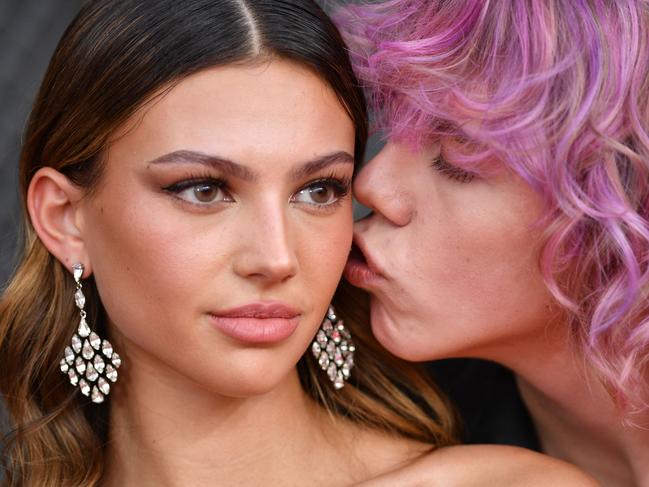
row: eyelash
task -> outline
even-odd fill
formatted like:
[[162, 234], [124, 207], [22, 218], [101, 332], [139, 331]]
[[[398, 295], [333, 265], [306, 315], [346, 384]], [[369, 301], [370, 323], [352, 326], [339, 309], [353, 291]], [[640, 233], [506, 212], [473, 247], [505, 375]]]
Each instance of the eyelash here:
[[329, 204], [313, 204], [305, 203], [306, 205], [320, 209], [327, 209], [334, 208], [340, 205], [346, 196], [350, 193], [351, 185], [351, 181], [349, 178], [341, 177], [331, 174], [331, 175], [311, 181], [296, 191], [295, 194], [299, 194], [300, 192], [317, 185], [330, 185], [335, 193], [336, 199], [335, 201]]
[[171, 193], [178, 193], [186, 189], [202, 184], [213, 184], [222, 189], [227, 189], [227, 184], [224, 180], [215, 178], [208, 175], [191, 175], [185, 179], [167, 186], [162, 189]]
[[460, 183], [470, 183], [476, 176], [475, 174], [452, 165], [441, 156], [439, 156], [433, 160], [431, 166], [447, 178]]
[[[326, 209], [333, 208], [340, 205], [345, 197], [350, 193], [351, 185], [351, 178], [339, 177], [332, 174], [326, 177], [317, 179], [308, 183], [297, 190], [296, 194], [318, 184], [331, 186], [336, 196], [336, 200], [329, 204], [315, 204], [303, 203], [311, 207], [315, 207], [319, 209]], [[189, 175], [188, 178], [170, 185], [162, 188], [166, 192], [170, 193], [175, 196], [187, 189], [203, 184], [211, 184], [223, 191], [228, 192], [229, 190], [227, 182], [222, 179], [215, 178], [209, 175]], [[197, 206], [206, 206], [188, 202], [187, 203]]]

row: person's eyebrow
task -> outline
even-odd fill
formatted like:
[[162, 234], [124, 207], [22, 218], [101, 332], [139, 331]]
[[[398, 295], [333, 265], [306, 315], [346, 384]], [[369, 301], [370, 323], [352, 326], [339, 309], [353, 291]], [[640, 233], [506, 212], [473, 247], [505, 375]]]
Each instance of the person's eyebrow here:
[[223, 173], [239, 179], [251, 182], [256, 181], [257, 175], [248, 168], [242, 165], [221, 157], [188, 150], [179, 150], [157, 157], [146, 164], [167, 164], [172, 163], [181, 164], [185, 163], [194, 164], [201, 164], [215, 169]]
[[[171, 163], [180, 164], [186, 163], [193, 164], [200, 164], [211, 167], [225, 174], [250, 182], [254, 182], [258, 175], [245, 166], [221, 157], [188, 150], [179, 150], [157, 157], [146, 164], [167, 164]], [[297, 180], [305, 178], [332, 165], [344, 163], [353, 165], [355, 161], [353, 156], [347, 152], [343, 151], [337, 151], [332, 153], [319, 156], [314, 159], [307, 162], [291, 171], [291, 178]]]
[[292, 170], [291, 176], [295, 181], [309, 176], [314, 173], [322, 170], [332, 165], [344, 163], [353, 165], [355, 161], [353, 156], [347, 152], [343, 151], [337, 151], [332, 153], [320, 156]]

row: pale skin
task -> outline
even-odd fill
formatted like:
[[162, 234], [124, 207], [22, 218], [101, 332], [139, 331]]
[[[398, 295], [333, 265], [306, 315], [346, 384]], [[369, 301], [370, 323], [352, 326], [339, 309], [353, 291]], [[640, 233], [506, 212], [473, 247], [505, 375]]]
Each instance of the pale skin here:
[[[29, 186], [28, 208], [35, 230], [50, 252], [68, 268], [79, 261], [86, 267], [84, 278], [94, 275], [108, 318], [113, 344], [125, 361], [111, 394], [110, 437], [104, 486], [311, 485], [396, 485], [427, 485], [537, 485], [522, 480], [546, 478], [584, 480], [575, 470], [542, 456], [517, 450], [515, 467], [528, 475], [512, 479], [512, 451], [487, 447], [453, 448], [429, 454], [430, 446], [380, 434], [342, 419], [335, 419], [309, 399], [300, 386], [295, 365], [310, 344], [331, 299], [347, 259], [352, 235], [352, 205], [348, 187], [353, 173], [354, 126], [332, 90], [312, 72], [289, 61], [277, 61], [213, 68], [190, 76], [137, 112], [114, 136], [104, 154], [104, 169], [98, 188], [90, 195], [50, 167], [39, 170]], [[288, 338], [261, 345], [240, 342], [212, 327], [210, 313], [259, 300], [281, 301], [299, 310], [299, 325]]]
[[[403, 359], [421, 361], [452, 357], [471, 357], [493, 360], [516, 372], [519, 388], [536, 424], [543, 450], [580, 467], [607, 486], [649, 486], [649, 431], [624, 425], [606, 391], [571, 345], [567, 326], [542, 280], [538, 266], [542, 228], [535, 225], [541, 212], [541, 199], [520, 178], [504, 170], [484, 177], [467, 178], [452, 164], [456, 141], [441, 140], [417, 150], [392, 140], [361, 171], [354, 184], [355, 197], [375, 212], [355, 226], [355, 239], [365, 253], [372, 271], [368, 277], [348, 271], [349, 279], [372, 294], [371, 317], [373, 333], [385, 347]], [[647, 425], [648, 418], [634, 418]], [[446, 163], [438, 164], [440, 152]]]

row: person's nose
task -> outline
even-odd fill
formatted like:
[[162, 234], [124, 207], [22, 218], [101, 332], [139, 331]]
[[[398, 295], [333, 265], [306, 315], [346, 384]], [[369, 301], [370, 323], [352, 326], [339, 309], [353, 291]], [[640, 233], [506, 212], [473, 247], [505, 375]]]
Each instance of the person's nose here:
[[263, 210], [250, 212], [256, 214], [251, 218], [243, 218], [246, 222], [241, 236], [240, 249], [234, 260], [234, 269], [237, 274], [247, 279], [252, 279], [264, 284], [283, 282], [296, 275], [298, 268], [298, 261], [295, 247], [291, 237], [290, 224], [289, 218], [284, 208], [277, 204], [269, 208], [267, 204]]
[[361, 169], [354, 182], [354, 196], [362, 204], [395, 225], [404, 226], [410, 222], [414, 213], [414, 201], [411, 193], [408, 189], [407, 173], [402, 158], [407, 156], [400, 153], [405, 151], [392, 144], [387, 144], [380, 152]]

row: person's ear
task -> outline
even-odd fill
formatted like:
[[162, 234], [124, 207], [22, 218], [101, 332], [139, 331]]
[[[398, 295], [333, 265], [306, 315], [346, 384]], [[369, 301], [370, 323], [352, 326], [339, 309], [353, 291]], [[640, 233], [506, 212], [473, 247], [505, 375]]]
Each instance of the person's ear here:
[[83, 189], [75, 185], [63, 174], [50, 167], [45, 167], [38, 170], [31, 180], [27, 195], [27, 209], [33, 226], [38, 236], [48, 251], [62, 263], [67, 269], [71, 269], [74, 264], [79, 263], [84, 264], [86, 277], [91, 273], [91, 265], [89, 261], [84, 241], [78, 225], [80, 219], [78, 202], [82, 199], [84, 193]]

